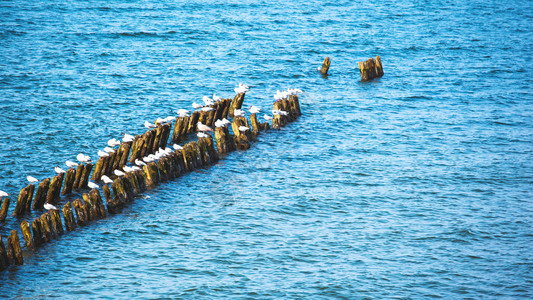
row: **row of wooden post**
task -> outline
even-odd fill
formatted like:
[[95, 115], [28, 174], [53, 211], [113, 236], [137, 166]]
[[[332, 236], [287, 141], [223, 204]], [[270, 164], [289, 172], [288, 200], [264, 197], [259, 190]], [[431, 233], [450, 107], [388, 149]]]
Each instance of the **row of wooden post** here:
[[[34, 251], [40, 246], [56, 238], [65, 231], [72, 231], [78, 226], [84, 226], [95, 220], [107, 217], [107, 213], [116, 214], [137, 195], [166, 181], [174, 179], [186, 172], [215, 163], [219, 160], [219, 155], [239, 149], [250, 149], [250, 142], [257, 140], [260, 131], [270, 129], [269, 122], [259, 123], [256, 114], [251, 114], [251, 125], [245, 117], [238, 116], [233, 118], [232, 127], [234, 135], [230, 134], [228, 126], [216, 127], [214, 134], [216, 143], [210, 134], [183, 145], [182, 149], [177, 149], [155, 161], [147, 163], [143, 168], [118, 177], [111, 174], [112, 170], [125, 166], [129, 156], [130, 162], [154, 153], [161, 148], [165, 148], [171, 132], [171, 124], [165, 124], [135, 137], [133, 142], [123, 142], [114, 154], [100, 159], [96, 163], [92, 178], [96, 181], [103, 175], [111, 175], [114, 179], [111, 188], [106, 183], [102, 188], [107, 206], [107, 210], [98, 189], [94, 189], [82, 194], [82, 198], [64, 204], [61, 211], [53, 210], [44, 213], [30, 223], [24, 219], [21, 224], [21, 229], [26, 248]], [[39, 185], [33, 198], [35, 187], [31, 184], [20, 191], [14, 215], [21, 216], [32, 208], [36, 210], [41, 209], [45, 202], [57, 205], [63, 180], [65, 177], [65, 184], [61, 194], [68, 194], [86, 187], [93, 164], [79, 164], [76, 169], [71, 168], [66, 172], [44, 180]], [[174, 133], [179, 131], [179, 139], [183, 139], [183, 134], [195, 131], [194, 121], [212, 125], [217, 120], [233, 114], [234, 110], [242, 107], [245, 93], [237, 94], [234, 99], [223, 99], [214, 104], [210, 112], [195, 112], [189, 117], [176, 119]], [[5, 269], [9, 264], [22, 265], [23, 260], [19, 237], [16, 230], [12, 230], [5, 247], [0, 235], [0, 270]], [[283, 126], [301, 114], [297, 95], [275, 102], [274, 109], [283, 109], [289, 113], [288, 119], [280, 119]], [[5, 197], [0, 212], [0, 222], [4, 220], [9, 206], [9, 199]], [[244, 131], [238, 130], [241, 125], [250, 129]], [[64, 222], [64, 227], [60, 217], [62, 211]], [[188, 124], [186, 132], [183, 130], [184, 124]]]

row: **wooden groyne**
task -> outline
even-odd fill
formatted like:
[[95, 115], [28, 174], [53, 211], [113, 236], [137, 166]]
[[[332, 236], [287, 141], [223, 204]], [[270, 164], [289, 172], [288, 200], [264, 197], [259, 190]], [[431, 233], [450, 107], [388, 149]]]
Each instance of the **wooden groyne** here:
[[[76, 228], [86, 226], [93, 222], [121, 212], [123, 208], [146, 190], [155, 188], [164, 182], [174, 180], [188, 172], [214, 164], [232, 151], [249, 149], [258, 138], [261, 132], [271, 128], [268, 120], [273, 120], [272, 128], [278, 129], [295, 120], [301, 115], [298, 94], [299, 90], [293, 89], [277, 93], [272, 112], [274, 116], [260, 124], [257, 114], [260, 109], [252, 106], [250, 120], [246, 118], [245, 113], [242, 109], [248, 87], [241, 84], [235, 90], [236, 94], [234, 98], [218, 99], [189, 114], [182, 111], [175, 117], [156, 120], [155, 124], [145, 124], [149, 129], [144, 133], [134, 136], [125, 135], [122, 142], [112, 139], [94, 164], [83, 154], [78, 155], [79, 164], [68, 162], [69, 169], [64, 171], [56, 167], [57, 175], [42, 180], [36, 187], [33, 182], [19, 192], [13, 215], [19, 220], [23, 244], [22, 248], [17, 230], [11, 230], [6, 243], [0, 234], [0, 270], [4, 270], [11, 265], [23, 265], [23, 247], [27, 252], [36, 251], [43, 245]], [[0, 196], [0, 222], [4, 222], [8, 214], [10, 198]], [[43, 207], [48, 210], [31, 220], [22, 219], [33, 211], [43, 211]], [[182, 145], [177, 144], [191, 138], [195, 132], [199, 138]], [[197, 132], [200, 123], [208, 127], [202, 132]], [[173, 143], [172, 147], [168, 147], [169, 140]], [[100, 186], [103, 193], [103, 198], [100, 192]]]

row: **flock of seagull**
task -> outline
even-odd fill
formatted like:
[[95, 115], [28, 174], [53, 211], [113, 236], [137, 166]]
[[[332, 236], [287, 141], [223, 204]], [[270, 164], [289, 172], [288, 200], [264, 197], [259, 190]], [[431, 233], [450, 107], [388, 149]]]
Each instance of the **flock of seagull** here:
[[[122, 170], [115, 169], [113, 172], [118, 177], [123, 176], [127, 173], [139, 170], [143, 166], [150, 162], [157, 160], [172, 153], [172, 149], [167, 147], [164, 149], [160, 148], [154, 154], [150, 154], [141, 159], [135, 159], [135, 165], [131, 166], [124, 166]], [[193, 102], [192, 108], [207, 112], [214, 109], [210, 106], [222, 99], [214, 93], [212, 98], [205, 96], [202, 98], [204, 105]], [[122, 143], [114, 137], [107, 142], [108, 147], [98, 151], [98, 157], [105, 157], [109, 156], [117, 151], [114, 147], [118, 146]], [[144, 121], [144, 126], [149, 129], [155, 128], [164, 124], [175, 120], [176, 116], [170, 116], [166, 118], [157, 118], [153, 124], [148, 121]], [[302, 91], [299, 89], [288, 89], [284, 91], [277, 91], [273, 98], [277, 101], [286, 98], [291, 95], [296, 95]], [[197, 136], [200, 138], [208, 137], [205, 132], [213, 132], [212, 128], [198, 121], [197, 126], [198, 131]], [[90, 163], [92, 158], [80, 152], [76, 158], [80, 163]], [[250, 88], [246, 85], [241, 83], [238, 87], [233, 90], [238, 94], [246, 93]], [[214, 121], [216, 127], [224, 127], [232, 123], [225, 118]], [[189, 117], [190, 110], [183, 109], [179, 109], [176, 114], [180, 117]], [[128, 134], [124, 134], [121, 142], [132, 142], [135, 136]], [[234, 109], [234, 116], [239, 117], [244, 117], [246, 113], [243, 109]], [[248, 110], [252, 114], [257, 114], [262, 110], [253, 104]], [[102, 175], [101, 180], [105, 184], [109, 184], [113, 182], [107, 175]], [[288, 112], [280, 110], [272, 110], [272, 115], [288, 115]], [[26, 176], [27, 180], [31, 184], [39, 183], [38, 179], [32, 176]], [[47, 210], [58, 210], [55, 206], [49, 203], [45, 203], [43, 207]], [[78, 167], [78, 163], [71, 161], [66, 161], [65, 165], [70, 168]], [[93, 182], [89, 181], [87, 186], [92, 189], [96, 189], [100, 186]], [[54, 169], [57, 174], [67, 173], [57, 165]], [[245, 132], [251, 129], [245, 126], [239, 126], [238, 131]], [[0, 199], [10, 195], [0, 189]], [[273, 120], [272, 116], [264, 114], [263, 118], [268, 121]], [[173, 144], [174, 150], [180, 150], [184, 148], [177, 144]]]

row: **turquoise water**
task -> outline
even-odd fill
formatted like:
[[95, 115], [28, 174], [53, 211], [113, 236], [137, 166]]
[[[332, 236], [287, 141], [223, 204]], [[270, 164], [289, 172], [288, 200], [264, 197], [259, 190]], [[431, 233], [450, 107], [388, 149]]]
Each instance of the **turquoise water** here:
[[[532, 1], [383, 1], [377, 4], [371, 1], [157, 1], [2, 1], [0, 9], [0, 189], [16, 195], [26, 184], [25, 176], [51, 177], [54, 167], [82, 152], [95, 156], [109, 138], [144, 132], [143, 121], [168, 116], [207, 95], [233, 96], [233, 88], [242, 81], [251, 87], [244, 104], [270, 109], [276, 90], [295, 86], [305, 92], [300, 96], [303, 116], [280, 131], [265, 133], [249, 151], [232, 153], [217, 164], [166, 183], [140, 197], [122, 213], [67, 234], [32, 253], [26, 252], [24, 265], [1, 273], [0, 294], [10, 298], [321, 298], [384, 299], [532, 298], [533, 285], [532, 262], [533, 104], [532, 100], [533, 8]], [[386, 74], [380, 80], [361, 83], [357, 62], [380, 54]], [[333, 59], [329, 75], [323, 78], [316, 70], [326, 55]], [[20, 226], [11, 216], [0, 228], [2, 236]]]

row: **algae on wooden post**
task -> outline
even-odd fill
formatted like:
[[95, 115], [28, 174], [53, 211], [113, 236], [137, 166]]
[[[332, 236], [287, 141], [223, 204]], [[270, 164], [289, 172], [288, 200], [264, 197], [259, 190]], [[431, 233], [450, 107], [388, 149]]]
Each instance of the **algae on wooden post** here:
[[15, 216], [20, 217], [24, 215], [26, 207], [26, 202], [29, 196], [28, 189], [28, 187], [26, 187], [20, 190], [18, 198], [13, 214]]
[[[5, 219], [7, 215], [10, 203], [10, 199], [6, 197], [6, 198], [3, 199], [3, 202], [0, 211], [0, 222], [3, 222]], [[1, 200], [0, 198], [0, 202], [2, 202]]]
[[75, 229], [76, 223], [76, 221], [73, 213], [72, 208], [71, 202], [67, 202], [63, 207], [63, 215], [65, 222], [65, 226], [67, 231], [71, 231]]
[[51, 210], [49, 211], [52, 223], [53, 231], [57, 234], [55, 235], [59, 235], [63, 233], [63, 226], [61, 220], [60, 214], [58, 210]]
[[326, 57], [324, 60], [324, 61], [320, 70], [320, 73], [323, 75], [327, 75], [330, 65], [331, 62], [329, 57]]
[[7, 253], [7, 250], [4, 244], [3, 239], [1, 233], [0, 235], [0, 271], [6, 269], [9, 265], [10, 264]]
[[23, 237], [25, 241], [26, 248], [31, 250], [35, 250], [35, 247], [30, 225], [28, 221], [24, 220], [21, 224], [21, 230]]
[[61, 194], [64, 195], [72, 193], [73, 185], [74, 183], [76, 170], [73, 168], [69, 168], [66, 173], [64, 182], [63, 189]]
[[22, 265], [23, 263], [23, 258], [22, 251], [20, 245], [20, 241], [16, 230], [12, 230], [10, 235], [8, 238], [8, 256], [10, 256], [14, 261], [16, 266], [17, 265]]

